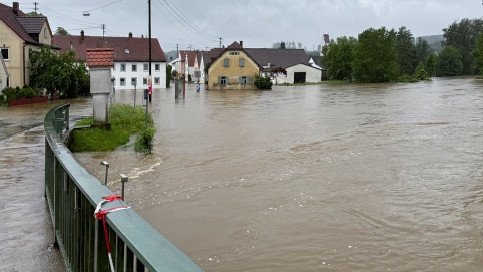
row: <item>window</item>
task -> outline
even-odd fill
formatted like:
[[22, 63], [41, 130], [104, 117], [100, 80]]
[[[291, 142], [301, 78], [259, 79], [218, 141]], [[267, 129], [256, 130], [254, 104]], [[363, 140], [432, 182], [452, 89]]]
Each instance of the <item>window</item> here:
[[240, 52], [236, 51], [233, 51], [228, 54], [230, 55], [240, 55]]
[[120, 78], [120, 86], [126, 86], [126, 79], [124, 78]]
[[125, 72], [126, 70], [126, 64], [122, 63], [120, 65], [120, 70], [121, 72]]
[[230, 60], [227, 58], [225, 58], [224, 61], [224, 67], [229, 67], [230, 63]]
[[227, 78], [226, 76], [222, 76], [220, 77], [219, 78], [218, 84], [219, 83], [221, 85], [226, 85], [227, 83]]
[[155, 64], [155, 71], [159, 71], [160, 69], [160, 65], [159, 64]]
[[240, 84], [248, 84], [249, 82], [249, 77], [245, 76], [240, 76], [239, 78]]
[[154, 85], [160, 85], [160, 78], [158, 77], [154, 77]]
[[7, 48], [1, 48], [1, 53], [4, 60], [6, 61], [10, 59], [9, 56], [9, 49]]
[[146, 63], [144, 64], [143, 65], [143, 71], [148, 71], [148, 67], [149, 67], [147, 63]]
[[132, 86], [136, 86], [137, 84], [137, 78], [136, 77], [132, 77], [131, 80], [131, 84]]
[[239, 67], [245, 67], [245, 59], [244, 58], [240, 58], [239, 61]]
[[147, 79], [145, 76], [143, 79], [143, 85], [147, 85]]
[[137, 70], [137, 65], [136, 64], [132, 64], [132, 72], [136, 72]]

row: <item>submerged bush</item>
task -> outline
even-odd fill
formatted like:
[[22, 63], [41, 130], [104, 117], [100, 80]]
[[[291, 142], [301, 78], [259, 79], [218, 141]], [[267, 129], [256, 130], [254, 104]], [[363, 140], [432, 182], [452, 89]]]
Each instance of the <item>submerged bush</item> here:
[[154, 127], [148, 127], [140, 132], [137, 136], [135, 144], [135, 151], [138, 152], [145, 154], [149, 154], [152, 152], [155, 129]]

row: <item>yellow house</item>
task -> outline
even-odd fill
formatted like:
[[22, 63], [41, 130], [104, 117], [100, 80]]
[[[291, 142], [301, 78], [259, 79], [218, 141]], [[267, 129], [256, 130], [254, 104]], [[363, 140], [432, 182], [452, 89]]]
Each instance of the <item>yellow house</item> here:
[[51, 46], [52, 42], [52, 33], [46, 17], [40, 16], [26, 16], [19, 8], [19, 2], [13, 2], [12, 8], [0, 3], [0, 90], [9, 86], [13, 87], [20, 86], [29, 85], [30, 67], [29, 55], [32, 50], [38, 50], [43, 46]]
[[240, 89], [257, 89], [254, 85], [255, 76], [260, 74], [261, 68], [257, 63], [243, 48], [243, 43], [234, 42], [214, 58], [208, 70], [208, 88], [211, 90]]

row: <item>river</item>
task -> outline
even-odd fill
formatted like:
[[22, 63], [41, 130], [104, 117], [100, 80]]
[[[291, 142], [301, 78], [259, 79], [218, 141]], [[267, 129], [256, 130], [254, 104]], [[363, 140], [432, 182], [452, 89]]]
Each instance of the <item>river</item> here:
[[[85, 153], [75, 155], [103, 181], [104, 170], [99, 164], [100, 159], [110, 162], [109, 186], [119, 193], [119, 173], [128, 175], [126, 199], [141, 215], [206, 271], [483, 271], [483, 81], [472, 78], [435, 79], [412, 84], [364, 84], [289, 86], [276, 86], [270, 91], [204, 91], [197, 93], [191, 85], [185, 98], [175, 101], [172, 89], [155, 93], [150, 107], [157, 130], [153, 155], [143, 156], [126, 147], [110, 153]], [[133, 104], [133, 92], [116, 93], [116, 100]]]

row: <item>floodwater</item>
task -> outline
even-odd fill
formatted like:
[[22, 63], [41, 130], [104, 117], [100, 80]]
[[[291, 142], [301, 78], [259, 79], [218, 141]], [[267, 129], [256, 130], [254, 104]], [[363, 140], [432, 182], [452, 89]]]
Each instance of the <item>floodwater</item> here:
[[[206, 271], [483, 271], [483, 81], [471, 78], [436, 79], [413, 84], [352, 84], [335, 86], [321, 85], [290, 87], [276, 86], [272, 91], [204, 91], [197, 93], [189, 87], [186, 98], [175, 101], [172, 88], [155, 94], [150, 105], [157, 129], [154, 154], [145, 157], [125, 148], [111, 153], [89, 153], [76, 155], [102, 180], [104, 172], [99, 160], [109, 160], [110, 166], [109, 186], [119, 193], [119, 172], [128, 175], [130, 181], [126, 185], [126, 201], [157, 229]], [[133, 92], [116, 93], [116, 100], [133, 104]]]
[[53, 247], [54, 237], [51, 219], [44, 196], [44, 156], [45, 136], [43, 126], [43, 119], [52, 106], [64, 103], [72, 103], [71, 113], [77, 116], [92, 114], [92, 107], [88, 107], [91, 99], [76, 99], [13, 107], [0, 107], [0, 227], [0, 271], [43, 271], [58, 272], [65, 271], [64, 263], [59, 251]]
[[[299, 86], [295, 87], [277, 86], [271, 91], [196, 91], [189, 85], [186, 98], [175, 101], [173, 88], [155, 92], [149, 110], [153, 115], [157, 129], [153, 154], [146, 156], [134, 153], [131, 145], [112, 152], [79, 153], [74, 156], [102, 181], [106, 170], [98, 163], [106, 159], [109, 163], [108, 187], [119, 194], [121, 172], [129, 177], [125, 195], [126, 201], [169, 240], [183, 251], [206, 271], [483, 271], [483, 81], [471, 78], [436, 79], [412, 84], [363, 84]], [[132, 91], [118, 91], [114, 100], [134, 104]], [[90, 100], [72, 106], [82, 109]], [[136, 104], [141, 105], [141, 92], [138, 91]], [[72, 117], [84, 112], [80, 110], [71, 112]]]

